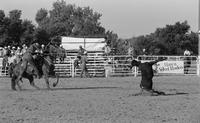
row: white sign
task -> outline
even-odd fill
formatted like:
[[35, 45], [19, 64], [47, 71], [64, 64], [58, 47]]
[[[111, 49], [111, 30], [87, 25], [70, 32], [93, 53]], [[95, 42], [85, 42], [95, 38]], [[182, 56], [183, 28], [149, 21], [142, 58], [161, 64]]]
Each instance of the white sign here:
[[182, 61], [160, 61], [162, 62], [158, 62], [156, 66], [157, 66], [157, 72], [160, 73], [174, 73], [183, 74], [184, 72], [184, 62]]

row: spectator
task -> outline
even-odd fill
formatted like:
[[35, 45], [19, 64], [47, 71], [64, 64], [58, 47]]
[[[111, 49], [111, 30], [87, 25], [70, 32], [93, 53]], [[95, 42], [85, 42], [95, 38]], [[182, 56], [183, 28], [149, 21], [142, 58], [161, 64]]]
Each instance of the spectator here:
[[143, 49], [142, 50], [142, 55], [145, 55], [143, 56], [147, 55], [147, 52], [145, 48]]
[[22, 55], [26, 53], [24, 52], [26, 52], [28, 47], [24, 44], [22, 46], [22, 51], [21, 49]]
[[11, 50], [11, 56], [14, 56], [15, 54], [15, 50], [16, 50], [14, 46], [13, 46]]
[[45, 47], [45, 45], [43, 44], [41, 45], [41, 49], [40, 53], [44, 53]]
[[184, 56], [190, 56], [191, 54], [191, 53], [187, 48], [184, 52]]
[[147, 52], [145, 48], [142, 49], [142, 54], [143, 56], [141, 60], [147, 60], [147, 55], [146, 57], [147, 53]]
[[10, 55], [10, 49], [9, 51], [8, 47], [5, 46], [3, 50], [3, 55], [2, 68], [2, 72], [5, 72], [6, 70], [7, 65], [8, 67], [8, 58]]
[[6, 56], [7, 50], [8, 50], [6, 46], [3, 48], [3, 57]]
[[111, 51], [111, 48], [106, 44], [104, 48], [104, 52], [107, 57], [110, 53]]
[[0, 57], [3, 57], [3, 49], [4, 48], [0, 47]]
[[8, 44], [8, 48], [7, 46], [8, 50], [11, 50], [11, 48]]

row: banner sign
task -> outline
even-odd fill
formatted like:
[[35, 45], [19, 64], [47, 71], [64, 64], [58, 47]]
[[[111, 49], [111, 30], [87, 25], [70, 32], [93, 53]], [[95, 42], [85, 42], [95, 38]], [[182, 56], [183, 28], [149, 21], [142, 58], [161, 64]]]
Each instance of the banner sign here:
[[184, 72], [184, 62], [182, 61], [163, 61], [159, 62], [156, 64], [158, 74], [159, 73], [174, 73], [183, 74]]

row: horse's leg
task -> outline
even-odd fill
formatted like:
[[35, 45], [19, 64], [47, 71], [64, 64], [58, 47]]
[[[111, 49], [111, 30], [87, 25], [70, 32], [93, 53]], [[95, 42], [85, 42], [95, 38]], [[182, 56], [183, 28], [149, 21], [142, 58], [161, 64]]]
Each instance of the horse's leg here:
[[56, 83], [53, 83], [53, 87], [56, 87], [57, 83], [58, 85], [59, 79], [59, 75], [55, 73], [56, 79], [57, 79]]
[[16, 90], [16, 86], [15, 88], [16, 85], [16, 82], [15, 81], [17, 77], [16, 76], [12, 76], [11, 81], [11, 88], [12, 90]]
[[19, 75], [15, 81], [16, 85], [18, 86], [19, 90], [22, 90], [21, 86], [19, 85], [19, 81], [20, 81], [22, 77], [20, 76]]
[[31, 75], [27, 76], [27, 77], [30, 83], [30, 85], [38, 90], [40, 90], [40, 88], [39, 87], [35, 85], [34, 81], [34, 77]]
[[87, 68], [86, 67], [85, 72], [86, 76], [90, 78], [91, 78], [91, 75], [89, 73]]
[[49, 81], [48, 74], [45, 74], [44, 77], [46, 84], [48, 91], [50, 88]]

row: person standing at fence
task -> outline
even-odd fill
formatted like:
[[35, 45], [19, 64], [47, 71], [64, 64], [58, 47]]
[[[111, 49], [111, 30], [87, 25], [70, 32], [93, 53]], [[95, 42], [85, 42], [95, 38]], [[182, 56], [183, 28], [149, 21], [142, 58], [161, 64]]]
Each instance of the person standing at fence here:
[[86, 63], [87, 65], [88, 60], [87, 59], [87, 52], [86, 50], [83, 54], [83, 55], [80, 60], [80, 64], [81, 70], [80, 76], [82, 79], [84, 73], [84, 77], [91, 77], [89, 73], [88, 74], [88, 69]]
[[191, 64], [191, 56], [190, 58], [191, 53], [187, 48], [184, 52], [184, 73], [187, 74], [188, 74], [189, 68]]

